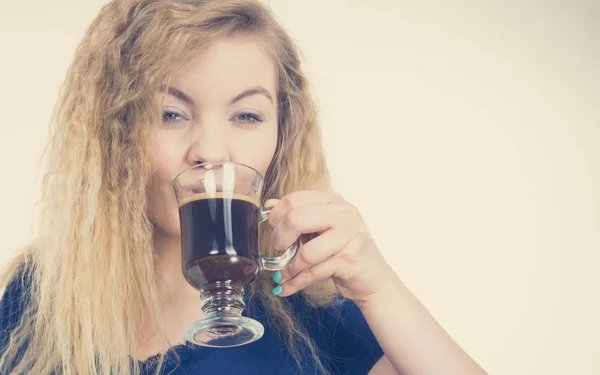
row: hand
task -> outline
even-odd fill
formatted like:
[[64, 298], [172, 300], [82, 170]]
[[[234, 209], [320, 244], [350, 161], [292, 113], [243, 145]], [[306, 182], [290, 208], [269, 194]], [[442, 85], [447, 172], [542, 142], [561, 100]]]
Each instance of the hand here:
[[370, 234], [357, 208], [346, 201], [337, 193], [317, 191], [299, 191], [288, 194], [280, 200], [268, 200], [264, 206], [272, 207], [268, 220], [272, 228], [271, 242], [276, 250], [283, 251], [294, 243], [301, 235], [312, 234], [311, 239], [301, 245], [295, 258], [287, 268], [281, 271], [280, 288], [275, 288], [273, 293], [282, 296], [289, 296], [317, 281], [331, 277], [335, 286], [341, 295], [358, 303], [365, 302], [373, 296], [384, 292], [397, 280], [397, 276], [385, 261]]

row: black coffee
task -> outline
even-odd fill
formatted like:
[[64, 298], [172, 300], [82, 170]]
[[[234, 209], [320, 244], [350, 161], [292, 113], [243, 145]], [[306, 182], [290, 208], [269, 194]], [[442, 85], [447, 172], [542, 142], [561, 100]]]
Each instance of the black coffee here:
[[231, 198], [224, 198], [221, 192], [217, 196], [212, 198], [205, 194], [195, 196], [182, 203], [179, 208], [181, 227], [182, 249], [182, 264], [184, 276], [190, 284], [199, 289], [209, 283], [218, 282], [222, 283], [239, 282], [245, 287], [253, 280], [258, 271], [258, 229], [259, 207], [251, 198], [243, 195], [235, 195]]

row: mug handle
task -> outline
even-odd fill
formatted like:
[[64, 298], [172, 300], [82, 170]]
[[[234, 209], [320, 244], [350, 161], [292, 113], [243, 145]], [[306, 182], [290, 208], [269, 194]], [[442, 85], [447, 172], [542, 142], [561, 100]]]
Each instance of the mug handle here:
[[[276, 257], [272, 257], [260, 256], [260, 270], [278, 271], [288, 266], [295, 257], [300, 243], [300, 237], [291, 246], [287, 248], [283, 255]], [[268, 215], [271, 211], [271, 209], [262, 208], [260, 212], [260, 218], [259, 222], [263, 222], [267, 220]]]

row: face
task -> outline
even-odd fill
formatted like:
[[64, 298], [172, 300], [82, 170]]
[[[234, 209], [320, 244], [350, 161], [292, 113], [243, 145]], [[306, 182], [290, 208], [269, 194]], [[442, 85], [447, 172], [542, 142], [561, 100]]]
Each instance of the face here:
[[149, 203], [148, 212], [156, 230], [170, 236], [180, 236], [178, 209], [172, 185], [173, 179], [182, 171], [194, 165], [205, 162], [230, 161], [246, 164], [258, 170], [264, 176], [274, 155], [277, 142], [277, 98], [275, 69], [270, 59], [255, 39], [238, 37], [218, 41], [189, 61], [174, 80], [157, 97], [157, 105], [162, 109], [162, 122], [152, 127], [152, 160], [155, 170], [149, 189]]

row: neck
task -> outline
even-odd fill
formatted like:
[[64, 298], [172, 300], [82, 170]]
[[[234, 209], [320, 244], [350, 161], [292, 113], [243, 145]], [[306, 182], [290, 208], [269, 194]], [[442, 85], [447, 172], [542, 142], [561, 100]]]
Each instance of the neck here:
[[181, 241], [179, 236], [173, 236], [166, 233], [155, 226], [153, 236], [154, 264], [158, 298], [160, 306], [160, 324], [149, 311], [144, 311], [142, 330], [142, 336], [136, 354], [136, 358], [143, 360], [152, 355], [166, 350], [175, 344], [185, 343], [184, 333], [186, 325], [203, 317], [201, 306], [200, 292], [187, 283], [183, 275], [181, 265]]

